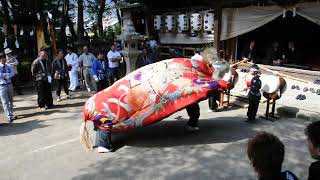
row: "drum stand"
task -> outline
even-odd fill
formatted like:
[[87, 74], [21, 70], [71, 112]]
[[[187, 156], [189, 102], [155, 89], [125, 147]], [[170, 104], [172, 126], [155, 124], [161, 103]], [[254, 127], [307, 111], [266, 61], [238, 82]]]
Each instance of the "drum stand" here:
[[[228, 91], [221, 92], [220, 97], [220, 102], [219, 103], [220, 107], [229, 107], [230, 105], [230, 90], [226, 90]], [[224, 94], [225, 95], [227, 96], [227, 100], [225, 102], [224, 98]]]
[[267, 99], [267, 104], [265, 116], [261, 116], [261, 118], [274, 122], [276, 119], [280, 119], [280, 117], [275, 115], [275, 110], [276, 100], [273, 99], [271, 112], [269, 113], [270, 104], [271, 98], [270, 94]]

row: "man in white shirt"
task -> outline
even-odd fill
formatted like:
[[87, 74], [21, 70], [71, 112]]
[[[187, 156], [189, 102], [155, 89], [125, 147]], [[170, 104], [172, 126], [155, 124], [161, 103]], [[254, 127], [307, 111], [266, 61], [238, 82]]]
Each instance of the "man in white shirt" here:
[[[69, 91], [75, 91], [76, 89], [80, 84], [79, 85], [79, 80], [78, 73], [80, 69], [79, 67], [79, 63], [77, 54], [73, 53], [71, 47], [67, 47], [67, 56], [66, 54], [65, 58], [67, 62], [68, 68], [68, 73], [70, 78], [70, 82]], [[70, 96], [70, 93], [69, 94]]]
[[110, 80], [110, 84], [113, 84], [115, 78], [116, 80], [120, 79], [119, 76], [119, 63], [121, 59], [121, 56], [119, 52], [115, 50], [115, 45], [112, 45], [110, 50], [107, 55], [108, 59], [109, 67], [111, 76]]

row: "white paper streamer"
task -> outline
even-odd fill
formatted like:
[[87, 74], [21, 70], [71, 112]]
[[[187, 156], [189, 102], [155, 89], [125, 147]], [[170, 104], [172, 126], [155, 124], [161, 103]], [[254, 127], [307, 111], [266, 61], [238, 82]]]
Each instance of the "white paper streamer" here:
[[7, 43], [7, 38], [5, 38], [5, 40], [3, 44], [3, 48], [7, 48], [8, 44]]

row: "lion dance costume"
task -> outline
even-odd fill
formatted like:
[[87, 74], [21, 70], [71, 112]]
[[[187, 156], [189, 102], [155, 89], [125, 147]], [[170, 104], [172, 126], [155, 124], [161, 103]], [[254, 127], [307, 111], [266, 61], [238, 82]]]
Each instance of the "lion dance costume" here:
[[142, 127], [158, 122], [178, 111], [183, 109], [189, 105], [206, 99], [208, 94], [214, 92], [220, 93], [228, 88], [228, 81], [212, 79], [214, 71], [220, 71], [217, 67], [213, 68], [205, 61], [194, 60], [183, 58], [174, 58], [145, 66], [132, 72], [109, 87], [89, 98], [85, 104], [83, 111], [84, 122], [82, 124], [80, 129], [81, 143], [86, 149], [90, 149], [89, 136], [85, 126], [87, 121], [93, 121], [96, 128], [104, 130], [114, 131], [126, 131], [133, 128]]

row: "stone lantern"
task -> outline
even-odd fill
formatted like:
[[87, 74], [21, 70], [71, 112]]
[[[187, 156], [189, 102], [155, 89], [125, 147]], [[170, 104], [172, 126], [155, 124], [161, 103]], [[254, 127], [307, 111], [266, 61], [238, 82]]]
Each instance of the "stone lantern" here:
[[135, 70], [135, 65], [138, 57], [141, 52], [138, 49], [140, 34], [136, 32], [133, 23], [131, 19], [132, 13], [132, 11], [136, 10], [137, 8], [141, 6], [141, 5], [137, 3], [133, 4], [123, 3], [123, 2], [119, 4], [116, 5], [121, 9], [122, 17], [122, 21], [121, 34], [116, 38], [120, 40], [121, 40], [123, 48], [121, 52], [124, 57], [124, 59], [126, 63], [126, 74], [127, 74]]

